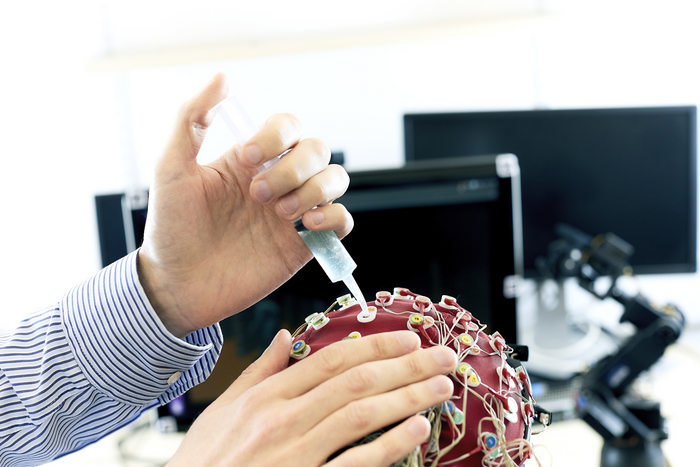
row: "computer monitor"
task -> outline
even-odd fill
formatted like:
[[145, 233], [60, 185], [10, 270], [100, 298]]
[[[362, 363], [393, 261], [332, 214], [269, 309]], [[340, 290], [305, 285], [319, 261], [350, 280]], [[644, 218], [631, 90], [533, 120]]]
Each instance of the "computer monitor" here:
[[95, 205], [102, 266], [105, 267], [139, 247], [143, 241], [147, 210], [148, 194], [146, 190], [125, 193], [95, 195]]
[[[393, 291], [394, 287], [404, 287], [438, 301], [442, 294], [454, 296], [477, 317], [505, 336], [512, 344], [517, 340], [515, 319], [514, 278], [522, 267], [517, 159], [510, 154], [412, 163], [401, 168], [350, 173], [350, 189], [338, 202], [343, 203], [355, 219], [355, 229], [342, 242], [358, 265], [353, 275], [368, 300], [373, 300], [377, 291]], [[309, 305], [291, 307], [282, 313], [296, 315], [297, 324], [313, 311], [321, 311], [347, 290], [342, 282], [331, 284], [318, 265], [311, 263], [267, 299], [275, 301]]]
[[696, 271], [697, 225], [696, 106], [677, 107], [449, 113], [435, 114], [410, 114], [404, 116], [406, 161], [412, 161], [490, 153], [512, 152], [519, 158], [522, 175], [522, 188], [525, 268], [527, 277], [538, 276], [534, 259], [547, 253], [548, 244], [556, 238], [554, 228], [557, 223], [566, 223], [592, 235], [612, 232], [635, 247], [631, 262], [635, 273], [676, 273]]

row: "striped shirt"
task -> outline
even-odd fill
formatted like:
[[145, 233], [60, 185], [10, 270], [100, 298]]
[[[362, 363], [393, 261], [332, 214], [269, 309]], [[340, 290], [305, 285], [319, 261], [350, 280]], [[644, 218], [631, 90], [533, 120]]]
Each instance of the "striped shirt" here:
[[93, 277], [69, 291], [58, 304], [27, 316], [14, 330], [0, 333], [0, 467], [39, 465], [79, 449], [134, 421], [145, 411], [170, 401], [206, 379], [216, 363], [223, 341], [218, 325], [197, 331], [181, 340], [171, 335], [156, 316], [139, 282], [136, 267], [137, 251], [109, 266]]

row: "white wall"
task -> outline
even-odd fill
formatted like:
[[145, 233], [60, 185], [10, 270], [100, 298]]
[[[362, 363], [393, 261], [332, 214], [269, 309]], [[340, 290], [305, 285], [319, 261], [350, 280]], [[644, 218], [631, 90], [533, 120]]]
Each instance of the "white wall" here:
[[[99, 255], [93, 205], [93, 194], [119, 191], [132, 184], [147, 186], [152, 167], [169, 131], [177, 106], [219, 70], [230, 76], [254, 120], [263, 121], [270, 113], [289, 110], [305, 121], [306, 135], [324, 138], [331, 149], [345, 151], [348, 170], [400, 165], [403, 157], [402, 116], [405, 112], [506, 109], [692, 104], [700, 102], [700, 68], [695, 61], [700, 42], [693, 18], [698, 18], [692, 2], [679, 14], [631, 12], [564, 16], [505, 31], [495, 30], [453, 38], [135, 71], [86, 75], [83, 70], [91, 46], [102, 37], [89, 26], [96, 16], [73, 23], [63, 12], [65, 3], [38, 25], [28, 6], [21, 21], [2, 38], [3, 73], [0, 77], [0, 135], [5, 144], [0, 193], [4, 213], [0, 235], [4, 249], [0, 280], [0, 327], [21, 313], [60, 299], [63, 291], [99, 268]], [[700, 323], [699, 276], [643, 277], [641, 282], [660, 300], [672, 299]], [[225, 129], [216, 123], [203, 149], [202, 162], [214, 157], [231, 142]], [[17, 38], [18, 31], [40, 38], [28, 46]]]
[[[271, 113], [285, 111], [296, 113], [304, 122], [306, 136], [322, 137], [331, 148], [345, 151], [348, 170], [399, 165], [403, 162], [403, 114], [408, 111], [510, 108], [530, 108], [533, 104], [532, 46], [529, 40], [521, 41], [511, 33], [485, 36], [319, 52], [224, 62], [213, 64], [135, 71], [127, 73], [133, 113], [136, 150], [142, 173], [149, 173], [160, 144], [168, 131], [172, 113], [179, 103], [200, 86], [217, 70], [227, 73], [253, 119], [262, 122]], [[215, 153], [232, 142], [229, 135], [223, 127], [220, 135], [217, 129], [212, 136], [215, 141], [204, 152]]]
[[94, 12], [81, 2], [69, 0], [64, 2], [3, 2], [0, 6], [0, 155], [0, 205], [2, 209], [0, 219], [0, 327], [11, 322], [23, 313], [57, 301], [68, 288], [95, 272], [100, 266], [93, 197], [97, 191], [120, 189], [124, 184], [121, 153], [113, 129], [117, 123], [111, 91], [111, 76], [87, 76], [83, 71], [88, 57], [99, 36], [95, 32]]
[[[693, 60], [700, 48], [700, 37], [689, 15], [660, 16], [641, 14], [612, 17], [564, 16], [507, 31], [497, 31], [458, 38], [319, 52], [128, 72], [140, 180], [150, 173], [159, 145], [168, 131], [167, 118], [180, 102], [218, 70], [228, 73], [253, 119], [261, 122], [272, 112], [291, 111], [305, 122], [306, 135], [322, 137], [332, 150], [345, 151], [348, 171], [401, 165], [403, 158], [402, 114], [409, 112], [510, 109], [680, 105], [700, 103], [700, 64]], [[700, 277], [696, 274], [641, 276], [641, 289], [656, 301], [676, 303], [689, 317], [692, 324], [700, 324]], [[224, 126], [215, 125], [203, 150], [202, 162], [217, 156], [232, 141]]]

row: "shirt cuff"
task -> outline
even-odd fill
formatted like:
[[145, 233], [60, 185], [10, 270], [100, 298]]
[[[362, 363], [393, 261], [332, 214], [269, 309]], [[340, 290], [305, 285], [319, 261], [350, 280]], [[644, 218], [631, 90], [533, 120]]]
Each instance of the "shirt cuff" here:
[[204, 381], [211, 373], [220, 353], [223, 340], [218, 324], [195, 332], [180, 340], [167, 330], [155, 313], [138, 279], [137, 266], [137, 251], [112, 264], [93, 277], [69, 291], [62, 299], [61, 306], [63, 326], [70, 346], [86, 378], [100, 391], [125, 404], [146, 405], [157, 399], [159, 403], [164, 404]]

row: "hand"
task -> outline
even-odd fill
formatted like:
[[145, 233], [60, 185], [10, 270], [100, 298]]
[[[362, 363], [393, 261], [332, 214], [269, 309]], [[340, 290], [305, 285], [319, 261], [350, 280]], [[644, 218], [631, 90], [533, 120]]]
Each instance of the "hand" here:
[[[408, 331], [379, 334], [333, 344], [287, 368], [291, 339], [288, 331], [280, 331], [267, 351], [252, 365], [214, 402], [195, 421], [168, 467], [188, 466], [309, 467], [324, 465], [328, 467], [357, 466], [375, 467], [388, 466], [401, 459], [426, 440], [430, 432], [430, 425], [424, 417], [415, 414], [447, 400], [453, 393], [453, 382], [444, 375], [456, 368], [456, 353], [447, 347], [439, 346], [415, 352], [420, 346], [419, 337]], [[409, 418], [371, 443], [352, 448], [326, 463], [331, 454], [368, 434], [406, 418]]]
[[[342, 195], [350, 184], [347, 174], [342, 167], [328, 165], [330, 154], [324, 143], [316, 139], [302, 139], [302, 125], [293, 115], [281, 114], [270, 117], [261, 130], [242, 147], [236, 145], [211, 164], [200, 166], [195, 159], [216, 113], [210, 109], [226, 97], [228, 87], [225, 75], [219, 73], [203, 89], [180, 108], [173, 134], [155, 169], [155, 177], [151, 187], [145, 238], [138, 257], [139, 276], [148, 297], [166, 327], [176, 336], [183, 337], [195, 330], [206, 327], [247, 308], [267, 295], [286, 281], [313, 257], [290, 223], [303, 214], [304, 225], [311, 230], [335, 230], [341, 238], [352, 229], [352, 218], [341, 204], [327, 204]], [[292, 149], [275, 167], [256, 177], [256, 167], [288, 150]]]

